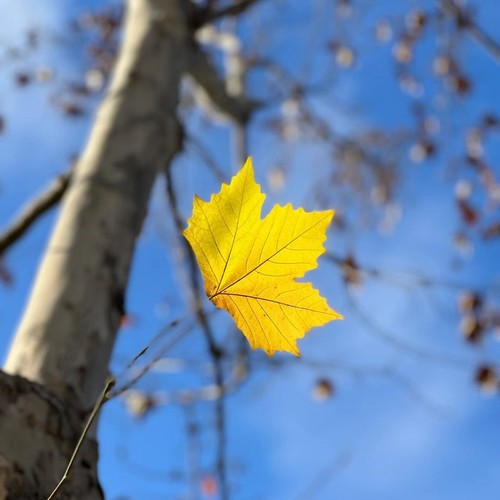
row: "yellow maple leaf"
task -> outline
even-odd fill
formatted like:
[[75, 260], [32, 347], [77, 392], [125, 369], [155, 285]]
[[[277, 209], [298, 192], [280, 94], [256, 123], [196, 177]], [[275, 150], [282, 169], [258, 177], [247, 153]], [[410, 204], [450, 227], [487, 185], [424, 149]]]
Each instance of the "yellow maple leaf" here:
[[333, 210], [317, 212], [306, 212], [301, 208], [294, 210], [290, 204], [283, 207], [276, 204], [264, 219], [259, 218], [265, 197], [255, 179], [250, 157], [242, 169], [231, 181], [230, 185], [223, 184], [220, 192], [211, 196], [210, 202], [205, 202], [195, 195], [193, 213], [184, 234], [194, 251], [204, 279], [207, 296], [218, 307], [228, 311], [253, 348], [262, 348], [271, 356], [278, 350], [300, 354], [296, 341], [312, 328], [343, 317], [328, 306], [326, 301], [310, 283], [302, 283], [294, 280], [317, 266], [317, 259], [324, 251], [323, 243], [326, 238], [326, 230], [334, 214]]

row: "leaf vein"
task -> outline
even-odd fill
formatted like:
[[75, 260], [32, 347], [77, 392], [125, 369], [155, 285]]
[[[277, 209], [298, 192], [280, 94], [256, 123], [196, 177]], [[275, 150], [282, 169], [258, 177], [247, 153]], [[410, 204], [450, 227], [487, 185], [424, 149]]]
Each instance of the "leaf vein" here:
[[300, 307], [296, 305], [274, 300], [274, 299], [267, 298], [238, 293], [233, 293], [221, 292], [220, 295], [226, 295], [238, 297], [243, 297], [248, 299], [252, 299], [258, 301], [263, 301], [285, 306], [290, 308], [303, 310], [309, 312], [324, 314], [330, 316], [334, 316], [336, 315], [329, 312], [313, 309], [309, 307]]
[[[270, 259], [272, 258], [280, 252], [287, 246], [295, 241], [309, 231], [310, 231], [319, 224], [325, 220], [329, 216], [325, 216], [303, 232], [299, 234], [283, 247], [279, 249], [272, 255], [271, 255], [251, 270], [247, 272], [239, 278], [232, 283], [228, 285], [222, 290], [219, 290], [215, 293], [221, 293], [225, 291], [247, 277], [250, 274], [266, 263]], [[261, 253], [261, 259], [262, 257], [262, 251]]]

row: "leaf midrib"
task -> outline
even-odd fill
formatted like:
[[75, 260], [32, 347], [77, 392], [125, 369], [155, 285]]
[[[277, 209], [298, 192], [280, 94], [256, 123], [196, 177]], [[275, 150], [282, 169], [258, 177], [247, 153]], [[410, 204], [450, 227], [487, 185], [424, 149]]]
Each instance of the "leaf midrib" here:
[[314, 313], [327, 315], [330, 316], [337, 316], [337, 314], [326, 311], [322, 311], [315, 309], [310, 308], [296, 305], [268, 298], [238, 293], [232, 293], [220, 292], [216, 295], [224, 295], [230, 297], [239, 297], [261, 301], [268, 302], [283, 306], [289, 307], [294, 309], [298, 309]]
[[[245, 192], [247, 181], [247, 176], [245, 176], [239, 208], [238, 212], [237, 221], [231, 245], [227, 258], [225, 262], [222, 274], [220, 279], [215, 293], [212, 297], [220, 293], [219, 288], [222, 282], [230, 260], [236, 239], [236, 236], [239, 230], [239, 225]], [[226, 227], [228, 227], [225, 220]]]

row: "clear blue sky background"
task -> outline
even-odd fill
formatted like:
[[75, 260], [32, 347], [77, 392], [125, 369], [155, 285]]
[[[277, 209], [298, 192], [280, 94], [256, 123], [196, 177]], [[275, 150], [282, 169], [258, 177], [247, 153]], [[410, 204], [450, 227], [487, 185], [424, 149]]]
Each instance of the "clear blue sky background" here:
[[[371, 280], [353, 294], [359, 307], [382, 332], [369, 326], [346, 298], [338, 269], [323, 260], [310, 277], [334, 308], [344, 314], [345, 320], [313, 331], [300, 344], [302, 360], [276, 356], [285, 366], [270, 368], [262, 352], [252, 355], [252, 378], [227, 400], [230, 485], [234, 500], [362, 499], [497, 499], [500, 488], [500, 400], [482, 396], [472, 382], [474, 366], [499, 356], [494, 339], [475, 349], [464, 344], [458, 332], [457, 289], [406, 289]], [[460, 55], [475, 84], [469, 100], [452, 102], [444, 115], [448, 155], [412, 168], [405, 163], [404, 182], [397, 195], [404, 207], [403, 218], [390, 235], [380, 234], [371, 222], [354, 234], [331, 230], [328, 247], [340, 254], [354, 248], [361, 263], [391, 270], [420, 269], [431, 275], [477, 285], [498, 281], [500, 247], [497, 242], [478, 247], [473, 255], [465, 258], [452, 247], [451, 239], [459, 224], [453, 197], [452, 181], [446, 176], [445, 159], [459, 155], [459, 138], [453, 133], [485, 110], [499, 111], [500, 66], [475, 44], [465, 41]], [[376, 8], [365, 1], [358, 31], [322, 19], [316, 31], [317, 12], [300, 0], [280, 3], [280, 9], [264, 8], [259, 25], [273, 27], [269, 37], [271, 55], [297, 76], [306, 68], [314, 79], [328, 63], [317, 47], [326, 31], [345, 37], [362, 55], [360, 63], [335, 88], [337, 108], [328, 100], [314, 99], [314, 108], [339, 129], [347, 132], [376, 123], [391, 129], [411, 125], [410, 102], [394, 80], [389, 46], [381, 47], [365, 37], [376, 18], [383, 16], [394, 20], [411, 7], [434, 2], [384, 2]], [[197, 403], [188, 414], [201, 427], [197, 441], [188, 443], [185, 432], [188, 412], [179, 406], [162, 406], [138, 421], [130, 418], [122, 401], [113, 401], [105, 407], [100, 425], [102, 483], [109, 499], [203, 498], [199, 491], [191, 491], [183, 478], [191, 456], [201, 475], [213, 472], [216, 442], [213, 403]], [[35, 84], [19, 90], [12, 84], [11, 69], [50, 65], [62, 76], [77, 75], [85, 63], [80, 57], [83, 40], [48, 43], [39, 54], [13, 65], [2, 62], [0, 78], [0, 113], [6, 118], [6, 131], [0, 138], [0, 224], [6, 225], [15, 212], [68, 164], [68, 158], [83, 147], [93, 116], [70, 122], [52, 112], [44, 85]], [[186, 278], [179, 264], [174, 228], [163, 197], [163, 184], [159, 181], [135, 260], [126, 304], [135, 321], [120, 334], [111, 368], [117, 372], [170, 320], [187, 313]], [[319, 197], [313, 195], [312, 183], [331, 167], [324, 148], [298, 142], [280, 146], [260, 127], [274, 110], [262, 114], [250, 133], [250, 151], [254, 158], [257, 180], [268, 194], [265, 211], [275, 202], [318, 208]], [[15, 279], [11, 287], [0, 286], [0, 357], [4, 356], [21, 313], [56, 213], [47, 216], [7, 255], [6, 262]], [[0, 43], [18, 43], [29, 26], [47, 27], [49, 33], [63, 32], [63, 23], [84, 8], [101, 2], [38, 0], [36, 10], [28, 0], [0, 0], [0, 12], [4, 13]], [[139, 386], [157, 394], [211, 383], [202, 334], [194, 328], [167, 356], [191, 361], [187, 369], [150, 375]], [[203, 165], [201, 159], [191, 152], [178, 159], [174, 169], [183, 215], [188, 218], [194, 193], [206, 199], [221, 185]], [[192, 116], [189, 131], [207, 146], [229, 177], [237, 168], [231, 160], [229, 129], [207, 125], [201, 116]], [[493, 35], [500, 22], [500, 9], [492, 0], [482, 2], [479, 19]], [[316, 379], [329, 377], [337, 387], [334, 397], [320, 404], [311, 397]], [[436, 46], [426, 41], [419, 50], [416, 71], [427, 75]], [[287, 169], [286, 184], [277, 192], [269, 184], [269, 171], [285, 160]], [[223, 312], [212, 320], [220, 338], [235, 334]], [[342, 212], [348, 215], [356, 209], [356, 201], [333, 194]], [[254, 38], [252, 23], [241, 26], [244, 42]], [[250, 80], [250, 92], [259, 96], [259, 79]], [[386, 333], [402, 342], [399, 346], [383, 338]], [[425, 356], [418, 355], [411, 345], [423, 349]]]

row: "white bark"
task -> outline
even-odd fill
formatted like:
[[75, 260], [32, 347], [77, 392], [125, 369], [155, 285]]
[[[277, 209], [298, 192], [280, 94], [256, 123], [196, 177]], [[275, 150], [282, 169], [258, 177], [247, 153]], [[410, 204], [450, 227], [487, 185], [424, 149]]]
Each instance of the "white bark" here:
[[[187, 56], [187, 25], [184, 10], [188, 5], [188, 0], [129, 0], [123, 44], [109, 90], [97, 115], [88, 143], [72, 177], [58, 220], [39, 270], [29, 301], [8, 355], [5, 367], [10, 376], [0, 372], [0, 498], [44, 498], [60, 478], [87, 414], [105, 383], [108, 363], [123, 310], [124, 294], [135, 244], [145, 215], [152, 185], [158, 172], [172, 155], [177, 145], [177, 126], [175, 118], [179, 83]], [[88, 440], [67, 487], [59, 498], [99, 498], [101, 494], [95, 476], [97, 449], [94, 440]]]
[[108, 361], [123, 307], [123, 296], [135, 243], [145, 215], [152, 184], [159, 169], [164, 166], [168, 153], [168, 140], [173, 138], [179, 81], [181, 77], [185, 32], [182, 14], [177, 0], [131, 0], [123, 45], [110, 88], [97, 116], [89, 141], [76, 168], [57, 223], [43, 260], [28, 304], [7, 359], [5, 370], [38, 382], [58, 395], [66, 396], [69, 391], [78, 399], [83, 409], [91, 408], [104, 383]]

